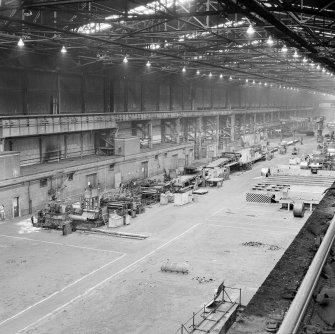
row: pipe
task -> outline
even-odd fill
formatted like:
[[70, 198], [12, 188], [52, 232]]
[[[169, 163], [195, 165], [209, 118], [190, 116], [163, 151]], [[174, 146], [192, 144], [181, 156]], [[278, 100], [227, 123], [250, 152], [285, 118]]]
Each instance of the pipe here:
[[333, 244], [335, 237], [335, 217], [333, 217], [321, 244], [305, 276], [293, 301], [292, 302], [280, 327], [277, 334], [294, 334], [298, 332], [299, 327], [307, 309], [310, 300], [317, 283], [323, 267], [326, 261], [329, 252]]
[[87, 217], [84, 217], [79, 215], [69, 214], [68, 217], [73, 220], [78, 221], [82, 221], [86, 222], [88, 220]]

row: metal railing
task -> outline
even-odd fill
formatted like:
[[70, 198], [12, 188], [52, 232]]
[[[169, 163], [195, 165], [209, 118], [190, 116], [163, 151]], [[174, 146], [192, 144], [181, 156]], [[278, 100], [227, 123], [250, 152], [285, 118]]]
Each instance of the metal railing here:
[[117, 126], [115, 118], [112, 114], [75, 114], [71, 115], [43, 115], [21, 116], [4, 116], [0, 117], [0, 138], [31, 136], [51, 134], [75, 132], [103, 129], [116, 128]]
[[280, 334], [286, 334], [288, 333], [293, 334], [298, 333], [300, 325], [308, 308], [308, 306], [324, 265], [326, 261], [335, 239], [335, 218], [333, 218], [329, 226], [321, 244], [302, 282], [294, 299], [291, 304], [281, 325], [277, 333]]
[[35, 115], [3, 116], [0, 117], [0, 138], [19, 137], [73, 132], [77, 132], [113, 128], [117, 128], [117, 122], [140, 121], [196, 117], [226, 116], [234, 114], [259, 113], [267, 113], [283, 111], [283, 112], [296, 111], [305, 111], [312, 110], [312, 107], [287, 107], [283, 108], [227, 109], [193, 110], [158, 111], [142, 112], [105, 113], [68, 114], [48, 115]]

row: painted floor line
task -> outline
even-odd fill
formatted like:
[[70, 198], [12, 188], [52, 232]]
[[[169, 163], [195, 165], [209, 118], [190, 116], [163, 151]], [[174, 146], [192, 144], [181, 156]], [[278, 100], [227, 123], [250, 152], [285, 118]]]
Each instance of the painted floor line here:
[[75, 248], [89, 250], [104, 252], [114, 253], [119, 254], [124, 254], [121, 252], [96, 248], [86, 247], [75, 245], [68, 244], [55, 242], [41, 240], [23, 237], [12, 236], [8, 235], [0, 235], [0, 237], [4, 237], [23, 240], [36, 242], [41, 243], [57, 245]]
[[[276, 226], [264, 224], [254, 224], [256, 223], [244, 224], [239, 222], [233, 223], [236, 224], [232, 226], [239, 226], [249, 228], [255, 226], [273, 228], [278, 229], [290, 229], [295, 230], [299, 229], [304, 225], [299, 226], [299, 225], [294, 226], [296, 227], [292, 227], [292, 225], [278, 225]], [[212, 222], [217, 222], [215, 223], [221, 222], [216, 219], [209, 219], [205, 221]], [[222, 223], [222, 226], [226, 226], [225, 224], [228, 222], [222, 222], [221, 220]], [[283, 222], [279, 221], [278, 223], [282, 224]], [[221, 225], [221, 224], [216, 224], [219, 226]]]
[[222, 208], [218, 210], [212, 214], [209, 218], [215, 216], [216, 215], [225, 209], [226, 208]]
[[[258, 225], [252, 225], [254, 226], [261, 227], [261, 229], [257, 229], [257, 230], [262, 231], [264, 231], [276, 233], [281, 232], [287, 230], [291, 230], [286, 232], [290, 233], [295, 232], [299, 232], [300, 229], [286, 228], [280, 228], [279, 230], [269, 229], [263, 228], [268, 226]], [[255, 230], [254, 228], [242, 226], [223, 225], [213, 224], [203, 224], [206, 226], [214, 226], [223, 228], [227, 228], [240, 229], [251, 231]]]
[[131, 268], [153, 254], [157, 251], [163, 248], [173, 242], [177, 240], [190, 231], [196, 227], [203, 224], [199, 223], [194, 225], [182, 233], [166, 242], [141, 258], [135, 261], [119, 271], [108, 277], [102, 281], [90, 288], [85, 291], [59, 307], [40, 318], [19, 331], [18, 334], [37, 324], [47, 318], [57, 313], [72, 303], [88, 294], [116, 276], [122, 273]]
[[63, 288], [62, 289], [55, 292], [43, 299], [30, 306], [16, 314], [6, 319], [0, 323], [0, 327], [1, 326], [7, 322], [21, 315], [27, 311], [48, 300], [54, 296], [62, 292], [72, 286], [78, 283], [84, 279], [92, 275], [106, 267], [126, 256], [128, 254], [124, 254], [119, 257], [109, 262], [104, 265], [85, 275], [73, 282]]

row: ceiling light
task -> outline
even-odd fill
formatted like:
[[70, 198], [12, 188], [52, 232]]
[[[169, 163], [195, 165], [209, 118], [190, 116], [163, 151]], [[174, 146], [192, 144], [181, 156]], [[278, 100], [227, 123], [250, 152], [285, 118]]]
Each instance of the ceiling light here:
[[271, 87], [273, 87], [273, 84], [270, 84]]
[[320, 65], [318, 63], [317, 68], [319, 71], [320, 69]]
[[67, 53], [66, 47], [64, 46], [62, 46], [61, 51], [62, 55], [63, 54]]
[[255, 84], [255, 80], [253, 80], [252, 84], [254, 85]]
[[309, 65], [312, 67], [316, 66], [315, 65], [313, 62]]
[[245, 83], [248, 83], [248, 79], [244, 80], [247, 82]]
[[220, 79], [224, 78], [223, 77], [222, 73], [221, 75], [220, 73]]
[[270, 35], [266, 43], [270, 46], [271, 46], [275, 43], [274, 42], [271, 36]]
[[323, 67], [322, 72], [325, 72], [327, 70], [324, 68]]
[[250, 24], [247, 30], [247, 33], [250, 35], [254, 34], [255, 31], [252, 25]]
[[212, 77], [212, 73], [210, 71], [209, 76], [210, 77]]
[[305, 56], [303, 59], [304, 64], [305, 63], [307, 62], [307, 58]]
[[293, 55], [294, 58], [298, 58], [299, 57], [297, 51], [295, 51]]
[[24, 16], [29, 17], [33, 15], [33, 14], [31, 10], [24, 10], [23, 13]]
[[288, 50], [286, 46], [287, 45], [284, 45], [281, 50], [283, 53], [286, 53]]
[[186, 72], [186, 70], [185, 65], [182, 69], [182, 72]]
[[231, 77], [230, 75], [229, 80], [233, 80], [232, 75]]
[[19, 47], [23, 47], [25, 45], [23, 40], [21, 39], [23, 38], [20, 38], [17, 44]]
[[150, 61], [148, 60], [146, 64], [147, 67], [150, 67], [151, 65]]
[[197, 70], [196, 73], [198, 75], [200, 75], [200, 70]]
[[264, 85], [267, 86], [267, 85], [266, 81]]
[[126, 55], [123, 60], [123, 63], [128, 63], [128, 59]]
[[260, 80], [259, 85], [262, 85], [261, 81]]

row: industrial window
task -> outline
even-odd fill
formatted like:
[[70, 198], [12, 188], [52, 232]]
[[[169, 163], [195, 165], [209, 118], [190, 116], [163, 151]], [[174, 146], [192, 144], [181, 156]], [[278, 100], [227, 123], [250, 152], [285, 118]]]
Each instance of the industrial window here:
[[158, 160], [158, 155], [155, 155], [155, 160]]
[[97, 183], [97, 173], [93, 173], [95, 174], [91, 174], [87, 175], [87, 185], [91, 187], [96, 187]]
[[73, 178], [74, 172], [70, 173], [67, 174], [68, 181], [73, 181]]
[[114, 164], [110, 164], [109, 166], [109, 170], [112, 171], [114, 171]]
[[46, 187], [47, 185], [47, 178], [42, 178], [44, 179], [40, 179], [40, 187]]

